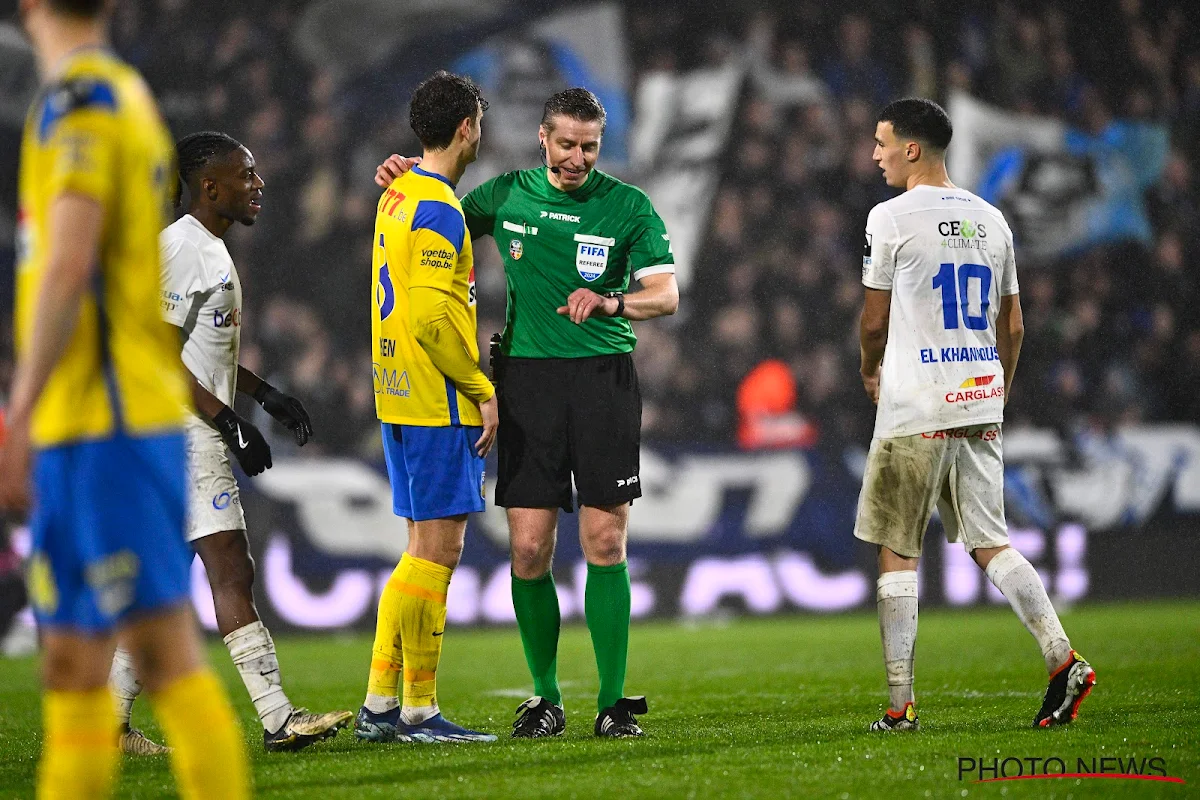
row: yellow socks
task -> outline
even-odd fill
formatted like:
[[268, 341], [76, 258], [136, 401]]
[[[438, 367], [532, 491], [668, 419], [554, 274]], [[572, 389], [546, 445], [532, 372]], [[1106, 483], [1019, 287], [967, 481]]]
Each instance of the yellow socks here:
[[399, 681], [403, 675], [403, 719], [408, 724], [417, 724], [437, 714], [436, 677], [446, 616], [446, 597], [452, 573], [451, 569], [405, 553], [386, 585], [380, 599], [366, 705], [371, 712], [380, 713], [396, 708], [399, 703]]
[[372, 713], [383, 713], [396, 708], [399, 704], [399, 684], [403, 666], [403, 657], [401, 643], [400, 610], [403, 596], [397, 587], [404, 564], [403, 559], [384, 586], [378, 607], [376, 632], [372, 653], [367, 693], [364, 705]]
[[438, 713], [436, 698], [436, 672], [439, 664], [447, 611], [446, 601], [452, 570], [432, 562], [412, 557], [406, 553], [401, 561], [395, 578], [399, 578], [396, 586], [402, 597], [400, 605], [400, 627], [404, 666], [403, 713], [407, 724], [416, 724]]
[[[223, 800], [247, 800], [250, 796], [250, 772], [244, 741], [222, 688], [206, 668], [179, 679], [152, 697], [155, 711], [173, 751], [172, 762], [180, 796], [186, 800], [216, 798]], [[42, 800], [105, 798], [111, 796], [119, 761], [118, 724], [108, 687], [85, 691], [47, 691], [44, 700], [44, 744], [36, 794]]]
[[[242, 733], [222, 687], [209, 669], [203, 668], [174, 682], [151, 697], [156, 715], [173, 750], [171, 761], [180, 796], [186, 800], [216, 798], [223, 800], [243, 800], [250, 797], [251, 787], [248, 758]], [[106, 697], [106, 701], [111, 712], [111, 700]]]
[[446, 593], [450, 588], [450, 568], [404, 553], [396, 578], [400, 578], [396, 588], [401, 593], [400, 612], [400, 637], [404, 650], [404, 722], [411, 724], [423, 722], [438, 712], [437, 686], [438, 663], [442, 658], [442, 638], [446, 625]]
[[44, 800], [110, 797], [118, 765], [118, 726], [110, 693], [106, 687], [85, 691], [47, 691], [43, 701], [44, 744], [38, 778], [37, 797]]

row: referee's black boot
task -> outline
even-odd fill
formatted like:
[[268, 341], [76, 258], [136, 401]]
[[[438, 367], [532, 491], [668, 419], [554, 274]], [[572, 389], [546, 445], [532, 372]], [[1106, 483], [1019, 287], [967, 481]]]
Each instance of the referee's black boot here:
[[561, 735], [565, 731], [566, 721], [564, 709], [543, 697], [535, 696], [522, 703], [517, 709], [518, 718], [513, 724], [512, 738], [538, 738]]
[[594, 732], [596, 736], [602, 736], [618, 738], [637, 737], [645, 734], [638, 724], [635, 715], [642, 715], [648, 713], [648, 706], [644, 696], [620, 698], [616, 703], [600, 712], [596, 718]]

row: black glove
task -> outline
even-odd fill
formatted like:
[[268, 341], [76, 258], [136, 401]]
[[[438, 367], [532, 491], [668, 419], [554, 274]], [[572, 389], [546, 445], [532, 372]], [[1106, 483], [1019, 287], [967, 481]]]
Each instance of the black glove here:
[[283, 393], [273, 387], [263, 380], [253, 394], [253, 398], [261, 405], [263, 409], [292, 432], [298, 445], [303, 446], [313, 434], [312, 425], [308, 414], [299, 400]]
[[239, 417], [231, 408], [225, 407], [212, 419], [223, 439], [227, 444], [244, 471], [251, 476], [256, 476], [272, 466], [272, 459], [269, 445], [256, 427], [249, 422]]

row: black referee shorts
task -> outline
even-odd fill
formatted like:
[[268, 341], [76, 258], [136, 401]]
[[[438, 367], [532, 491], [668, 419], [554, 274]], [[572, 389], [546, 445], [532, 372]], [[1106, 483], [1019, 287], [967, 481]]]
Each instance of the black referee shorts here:
[[504, 358], [499, 375], [498, 483], [496, 489], [496, 505], [504, 507], [535, 508], [560, 507], [569, 513], [574, 510], [571, 483], [573, 474], [580, 505], [601, 506], [621, 505], [641, 496], [639, 475], [641, 400], [636, 370], [630, 353], [581, 358], [554, 359]]

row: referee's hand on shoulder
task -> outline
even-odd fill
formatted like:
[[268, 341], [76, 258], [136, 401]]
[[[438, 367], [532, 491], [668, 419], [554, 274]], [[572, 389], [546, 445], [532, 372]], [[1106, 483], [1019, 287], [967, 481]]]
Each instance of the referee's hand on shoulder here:
[[422, 157], [403, 157], [393, 153], [388, 159], [378, 166], [375, 178], [376, 184], [382, 188], [388, 188], [394, 180], [407, 172], [422, 161]]
[[479, 457], [485, 457], [490, 452], [495, 443], [499, 422], [497, 397], [495, 393], [490, 399], [480, 404], [480, 410], [482, 418], [482, 433], [475, 446]]

